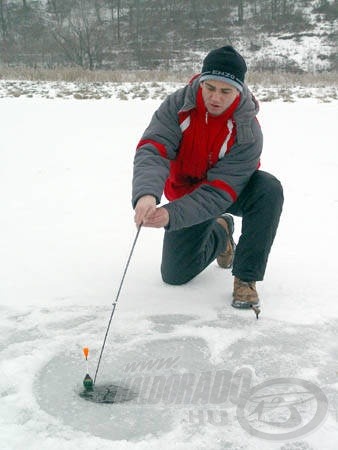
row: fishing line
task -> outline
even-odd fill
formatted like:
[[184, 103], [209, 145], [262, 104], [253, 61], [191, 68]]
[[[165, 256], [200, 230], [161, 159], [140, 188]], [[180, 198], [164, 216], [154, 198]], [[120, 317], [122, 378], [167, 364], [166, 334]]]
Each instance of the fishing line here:
[[121, 281], [119, 287], [116, 297], [113, 303], [112, 302], [113, 308], [110, 317], [105, 335], [100, 354], [95, 374], [93, 384], [95, 385], [96, 380], [101, 361], [107, 338], [112, 320], [116, 307], [120, 294], [124, 281], [129, 265], [139, 234], [141, 229], [141, 225], [137, 228], [137, 232], [127, 261]]

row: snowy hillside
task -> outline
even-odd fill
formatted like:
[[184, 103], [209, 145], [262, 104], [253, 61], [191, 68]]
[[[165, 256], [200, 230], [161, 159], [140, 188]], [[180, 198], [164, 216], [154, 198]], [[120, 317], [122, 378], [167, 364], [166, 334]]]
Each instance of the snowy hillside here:
[[[114, 96], [99, 100], [58, 99], [49, 83], [43, 98], [10, 98], [3, 94], [0, 103], [1, 131], [0, 168], [0, 372], [0, 450], [76, 450], [80, 448], [88, 450], [336, 450], [338, 437], [338, 309], [336, 279], [338, 270], [337, 249], [338, 198], [336, 129], [338, 102], [295, 97], [293, 102], [274, 101], [261, 103], [260, 121], [265, 135], [262, 169], [274, 173], [284, 183], [285, 207], [264, 282], [257, 284], [264, 308], [258, 321], [250, 311], [231, 309], [232, 276], [214, 264], [188, 285], [176, 287], [164, 285], [159, 274], [162, 230], [142, 229], [135, 249], [112, 325], [97, 384], [124, 382], [136, 395], [124, 403], [96, 404], [85, 401], [79, 395], [86, 369], [81, 347], [90, 347], [89, 372], [93, 375], [114, 299], [136, 231], [130, 202], [132, 163], [135, 146], [161, 98], [119, 100]], [[220, 400], [216, 381], [221, 379], [228, 390]], [[183, 385], [191, 397], [176, 397]], [[236, 239], [240, 231], [241, 221], [236, 218]], [[248, 389], [247, 396], [239, 397], [243, 385]]]
[[51, 1], [8, 0], [0, 3], [0, 66], [53, 68], [75, 66], [85, 69], [132, 70], [139, 69], [176, 71], [180, 72], [193, 64], [194, 71], [200, 66], [202, 55], [211, 49], [231, 43], [243, 52], [252, 69], [276, 72], [280, 70], [296, 73], [338, 70], [337, 48], [338, 0], [285, 0], [225, 1], [211, 0], [207, 2], [179, 0], [162, 2], [152, 0], [118, 1], [90, 0], [75, 2], [65, 0], [61, 2]]

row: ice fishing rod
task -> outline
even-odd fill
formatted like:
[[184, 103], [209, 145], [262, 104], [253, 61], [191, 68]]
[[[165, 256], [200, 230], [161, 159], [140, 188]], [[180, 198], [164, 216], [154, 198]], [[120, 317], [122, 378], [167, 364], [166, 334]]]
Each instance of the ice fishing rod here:
[[124, 281], [130, 262], [137, 241], [141, 228], [142, 225], [140, 225], [137, 230], [136, 236], [135, 236], [127, 262], [124, 271], [119, 287], [116, 297], [113, 303], [112, 302], [113, 307], [112, 310], [105, 335], [100, 354], [95, 374], [94, 379], [93, 385], [95, 385], [97, 375], [101, 361], [102, 356], [105, 346], [110, 327], [112, 320], [120, 294]]

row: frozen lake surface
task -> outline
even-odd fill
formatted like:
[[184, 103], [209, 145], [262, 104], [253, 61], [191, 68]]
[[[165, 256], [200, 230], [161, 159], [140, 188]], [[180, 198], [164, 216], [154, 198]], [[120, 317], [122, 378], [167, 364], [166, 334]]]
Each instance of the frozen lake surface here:
[[[80, 397], [86, 367], [81, 348], [90, 347], [89, 372], [93, 377], [112, 306], [136, 231], [130, 202], [132, 163], [135, 147], [159, 100], [75, 100], [2, 98], [0, 103], [1, 129], [0, 171], [0, 269], [0, 366], [1, 370], [0, 403], [1, 450], [65, 449], [174, 450], [230, 449], [336, 450], [338, 437], [338, 307], [335, 282], [338, 269], [337, 249], [338, 197], [337, 173], [338, 167], [336, 128], [338, 102], [324, 103], [309, 99], [288, 103], [279, 101], [261, 104], [260, 120], [265, 138], [262, 167], [281, 179], [285, 192], [284, 211], [264, 282], [257, 284], [263, 306], [260, 319], [256, 320], [252, 311], [239, 311], [231, 308], [232, 275], [214, 264], [186, 286], [167, 286], [161, 280], [159, 270], [162, 230], [142, 229], [130, 265], [112, 324], [97, 381], [98, 386], [123, 386], [114, 404], [96, 404]], [[236, 218], [236, 238], [240, 230], [240, 220]]]

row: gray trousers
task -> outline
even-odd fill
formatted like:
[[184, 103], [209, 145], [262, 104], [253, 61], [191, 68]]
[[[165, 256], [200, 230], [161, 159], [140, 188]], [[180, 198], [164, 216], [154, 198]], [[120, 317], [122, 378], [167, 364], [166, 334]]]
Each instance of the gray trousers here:
[[[254, 173], [242, 193], [226, 212], [236, 216], [242, 217], [242, 230], [237, 246], [232, 271], [233, 275], [244, 281], [259, 281], [263, 280], [269, 254], [274, 240], [283, 206], [283, 190], [281, 184], [273, 175], [259, 170]], [[187, 228], [170, 232], [166, 231], [164, 236], [163, 245], [161, 269], [162, 278], [166, 283], [180, 285], [189, 281], [201, 272], [226, 248], [227, 240], [223, 227], [216, 222], [216, 218]]]

